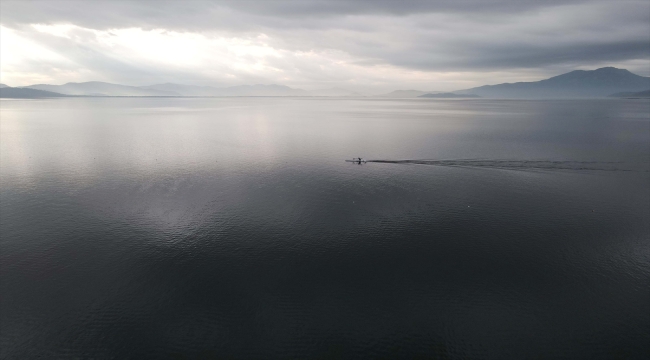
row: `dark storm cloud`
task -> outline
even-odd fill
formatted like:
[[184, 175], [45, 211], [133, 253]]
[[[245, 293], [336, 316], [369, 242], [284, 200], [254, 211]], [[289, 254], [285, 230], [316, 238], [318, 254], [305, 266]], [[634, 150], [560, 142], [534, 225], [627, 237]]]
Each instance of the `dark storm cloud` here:
[[548, 0], [543, 2], [532, 0], [521, 0], [517, 1], [509, 0], [492, 1], [478, 0], [439, 0], [435, 1], [417, 0], [404, 0], [400, 1], [390, 0], [314, 0], [300, 1], [278, 0], [267, 1], [263, 0], [251, 1], [244, 0], [227, 2], [228, 6], [246, 12], [287, 16], [323, 16], [361, 14], [384, 14], [403, 15], [427, 12], [447, 12], [451, 13], [484, 12], [514, 13], [546, 6], [585, 2], [587, 0]]

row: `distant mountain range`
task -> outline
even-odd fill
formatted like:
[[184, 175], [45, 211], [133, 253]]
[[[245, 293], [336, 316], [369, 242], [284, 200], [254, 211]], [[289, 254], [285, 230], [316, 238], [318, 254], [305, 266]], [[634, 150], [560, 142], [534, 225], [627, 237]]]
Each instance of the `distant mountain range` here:
[[420, 98], [435, 98], [444, 99], [463, 98], [479, 98], [480, 96], [472, 94], [466, 94], [446, 93], [428, 93], [423, 95], [417, 96]]
[[495, 85], [488, 85], [454, 92], [460, 94], [472, 94], [488, 98], [508, 98], [551, 99], [574, 98], [587, 98], [606, 97], [612, 94], [622, 92], [635, 92], [650, 89], [650, 77], [645, 77], [634, 74], [627, 70], [610, 67], [605, 67], [590, 71], [578, 70], [544, 80], [533, 82], [506, 83]]
[[[529, 99], [600, 98], [609, 96], [622, 97], [648, 97], [642, 94], [628, 95], [650, 89], [650, 77], [639, 76], [624, 69], [606, 67], [590, 71], [578, 70], [536, 82], [524, 82], [482, 86], [448, 93], [436, 91], [400, 90], [376, 96], [384, 98], [467, 98], [471, 97]], [[59, 85], [40, 84], [17, 88], [12, 88], [0, 83], [0, 97], [15, 97], [36, 98], [62, 96], [162, 96], [172, 97], [191, 96], [358, 96], [362, 94], [338, 88], [310, 91], [279, 85], [246, 85], [227, 87], [197, 86], [169, 83], [146, 86], [130, 86], [100, 82], [85, 82]]]

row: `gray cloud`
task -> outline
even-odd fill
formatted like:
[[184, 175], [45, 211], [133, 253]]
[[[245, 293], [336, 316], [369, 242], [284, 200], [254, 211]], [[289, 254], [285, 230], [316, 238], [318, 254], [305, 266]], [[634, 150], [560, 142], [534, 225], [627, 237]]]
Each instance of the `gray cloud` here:
[[[604, 65], [633, 64], [632, 71], [650, 76], [650, 3], [645, 0], [602, 1], [472, 0], [463, 1], [313, 0], [299, 1], [277, 0], [201, 1], [28, 1], [3, 0], [0, 4], [0, 24], [17, 30], [34, 41], [66, 57], [75, 63], [109, 79], [134, 79], [139, 83], [163, 81], [200, 82], [202, 75], [190, 70], [159, 69], [151, 65], [128, 63], [110, 53], [97, 53], [98, 49], [79, 40], [54, 39], [29, 29], [29, 24], [74, 24], [84, 28], [102, 30], [134, 27], [198, 33], [213, 36], [253, 37], [262, 33], [268, 35], [268, 44], [276, 49], [297, 52], [340, 52], [348, 55], [347, 62], [355, 66], [367, 67], [390, 66], [408, 71], [473, 73], [488, 72], [511, 72], [511, 78], [530, 69], [541, 75], [555, 75], [559, 69]], [[298, 58], [268, 59], [269, 64], [285, 73], [285, 84], [329, 83], [333, 85], [376, 80], [355, 78], [353, 74], [323, 70], [325, 65], [302, 62]], [[278, 81], [272, 76], [235, 73], [233, 82]], [[397, 87], [412, 85], [406, 81], [392, 85]]]

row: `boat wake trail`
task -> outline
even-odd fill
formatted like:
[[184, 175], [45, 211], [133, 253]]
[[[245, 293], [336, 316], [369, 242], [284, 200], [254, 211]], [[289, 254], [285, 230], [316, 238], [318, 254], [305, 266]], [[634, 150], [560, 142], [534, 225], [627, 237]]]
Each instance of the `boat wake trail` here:
[[367, 163], [406, 164], [428, 165], [453, 167], [492, 168], [518, 170], [587, 170], [610, 171], [640, 171], [629, 164], [622, 162], [571, 161], [555, 161], [533, 160], [495, 160], [473, 159], [460, 159], [456, 160], [367, 160]]

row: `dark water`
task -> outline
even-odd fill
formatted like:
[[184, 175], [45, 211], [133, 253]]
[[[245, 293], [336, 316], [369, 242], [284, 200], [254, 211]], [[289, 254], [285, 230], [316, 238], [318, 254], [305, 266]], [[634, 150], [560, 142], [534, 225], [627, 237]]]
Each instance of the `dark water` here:
[[[557, 101], [279, 99], [275, 98], [173, 99], [70, 99], [0, 102], [0, 359], [65, 358], [104, 359], [183, 358], [362, 358], [518, 359], [529, 358], [642, 359], [650, 355], [650, 102], [641, 100]], [[357, 165], [343, 161], [358, 156], [375, 161]]]

